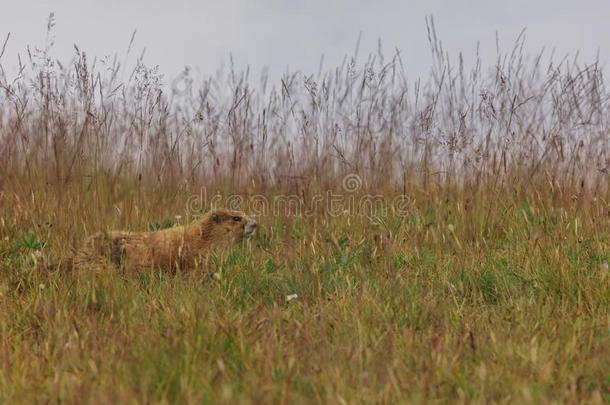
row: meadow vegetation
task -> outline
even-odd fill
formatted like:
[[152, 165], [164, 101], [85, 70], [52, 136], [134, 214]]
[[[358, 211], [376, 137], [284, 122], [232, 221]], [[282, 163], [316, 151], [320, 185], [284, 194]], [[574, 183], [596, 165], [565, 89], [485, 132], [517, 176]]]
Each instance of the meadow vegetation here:
[[[17, 76], [0, 69], [0, 402], [121, 402], [252, 403], [543, 402], [610, 402], [610, 190], [610, 104], [601, 67], [543, 53], [528, 57], [522, 35], [508, 52], [499, 52], [491, 70], [479, 59], [470, 70], [448, 58], [430, 20], [428, 35], [435, 62], [427, 79], [409, 81], [408, 64], [397, 53], [388, 58], [380, 51], [366, 58], [348, 57], [338, 68], [286, 74], [278, 81], [229, 68], [200, 82], [187, 70], [173, 81], [166, 81], [139, 56], [133, 69], [126, 68], [132, 51], [121, 57], [92, 59], [76, 47], [73, 62], [64, 65], [52, 58], [53, 18], [45, 46], [24, 53]], [[298, 201], [298, 210], [259, 211], [260, 233], [250, 242], [209, 255], [204, 272], [126, 274], [110, 269], [88, 272], [43, 269], [42, 262], [65, 259], [84, 236], [103, 229], [159, 229], [189, 220], [210, 207], [204, 198], [195, 210], [190, 202], [203, 191], [224, 196], [236, 208], [253, 211], [252, 197], [273, 201], [286, 195]], [[328, 194], [353, 197], [378, 196], [380, 205], [371, 211], [358, 207], [330, 212], [325, 204], [312, 206], [313, 197]], [[346, 189], [346, 175], [358, 180], [357, 188]], [[401, 196], [401, 206], [390, 204]]]

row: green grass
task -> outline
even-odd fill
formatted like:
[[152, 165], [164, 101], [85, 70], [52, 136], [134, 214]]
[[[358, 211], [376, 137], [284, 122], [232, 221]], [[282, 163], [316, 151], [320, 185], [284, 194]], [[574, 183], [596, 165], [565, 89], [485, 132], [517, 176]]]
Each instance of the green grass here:
[[[21, 236], [3, 228], [1, 242], [3, 269], [0, 276], [0, 402], [77, 402], [84, 397], [94, 402], [119, 401], [213, 403], [358, 402], [434, 401], [527, 402], [598, 402], [610, 400], [609, 271], [601, 265], [610, 259], [606, 220], [593, 208], [585, 212], [569, 206], [542, 216], [543, 207], [531, 206], [516, 200], [484, 217], [485, 201], [467, 213], [455, 209], [459, 202], [443, 199], [405, 218], [386, 218], [387, 227], [378, 227], [377, 221], [358, 217], [262, 218], [262, 232], [254, 241], [209, 256], [207, 272], [120, 274], [108, 268], [97, 273], [36, 271], [31, 254], [37, 250], [60, 252], [63, 246], [32, 233]], [[389, 231], [382, 243], [374, 234]], [[289, 294], [297, 294], [299, 298], [286, 302]]]

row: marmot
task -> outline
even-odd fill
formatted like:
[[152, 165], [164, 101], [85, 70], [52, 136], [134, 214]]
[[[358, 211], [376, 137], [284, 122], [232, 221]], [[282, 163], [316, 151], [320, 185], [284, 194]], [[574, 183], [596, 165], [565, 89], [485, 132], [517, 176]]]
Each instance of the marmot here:
[[223, 209], [219, 209], [207, 213], [190, 224], [151, 232], [134, 232], [112, 231], [102, 232], [87, 238], [82, 245], [75, 253], [71, 264], [73, 268], [92, 266], [113, 266], [118, 268], [131, 270], [157, 268], [168, 270], [173, 269], [187, 269], [199, 266], [202, 257], [215, 245], [231, 245], [252, 237], [257, 229], [257, 222], [241, 212]]

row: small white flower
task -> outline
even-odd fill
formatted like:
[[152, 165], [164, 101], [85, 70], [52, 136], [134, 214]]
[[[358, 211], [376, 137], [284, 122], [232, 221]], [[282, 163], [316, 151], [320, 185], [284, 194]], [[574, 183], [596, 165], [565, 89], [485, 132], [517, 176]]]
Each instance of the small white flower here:
[[289, 302], [293, 300], [298, 298], [298, 294], [290, 294], [286, 296], [286, 302]]
[[609, 265], [608, 262], [604, 262], [599, 265], [599, 269], [602, 270], [607, 271], [609, 269]]
[[39, 290], [41, 291], [45, 289], [46, 288], [45, 284], [41, 283], [40, 285], [39, 283]]
[[179, 221], [182, 219], [182, 216], [180, 215], [176, 215], [175, 218], [178, 222]]

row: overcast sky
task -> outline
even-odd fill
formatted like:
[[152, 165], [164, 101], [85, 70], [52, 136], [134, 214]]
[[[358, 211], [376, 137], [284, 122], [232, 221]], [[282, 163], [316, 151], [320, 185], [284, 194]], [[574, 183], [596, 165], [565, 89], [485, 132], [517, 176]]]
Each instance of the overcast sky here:
[[495, 32], [499, 32], [502, 47], [507, 50], [522, 29], [527, 28], [527, 50], [533, 54], [544, 46], [555, 47], [559, 54], [581, 52], [583, 62], [592, 61], [599, 50], [601, 61], [606, 65], [610, 55], [610, 0], [512, 0], [508, 1], [480, 0], [465, 1], [457, 0], [378, 1], [350, 0], [175, 0], [171, 1], [151, 0], [0, 0], [11, 5], [0, 8], [0, 35], [3, 39], [9, 31], [11, 38], [1, 62], [6, 69], [15, 66], [17, 52], [23, 53], [27, 44], [41, 46], [44, 42], [47, 16], [54, 11], [56, 20], [54, 57], [66, 62], [72, 57], [74, 43], [93, 56], [124, 54], [133, 31], [137, 30], [135, 49], [147, 48], [145, 63], [158, 66], [168, 79], [176, 75], [187, 65], [200, 68], [203, 74], [213, 73], [231, 52], [238, 66], [249, 64], [257, 71], [267, 65], [275, 76], [287, 68], [315, 73], [323, 53], [327, 67], [337, 65], [345, 54], [352, 53], [358, 37], [362, 33], [361, 54], [375, 49], [380, 38], [389, 56], [396, 47], [401, 50], [408, 74], [415, 76], [425, 74], [431, 63], [424, 18], [433, 14], [439, 35], [447, 50], [453, 53], [464, 50], [466, 61], [473, 60], [477, 41], [481, 41], [481, 53], [487, 63], [492, 63], [495, 52]]

